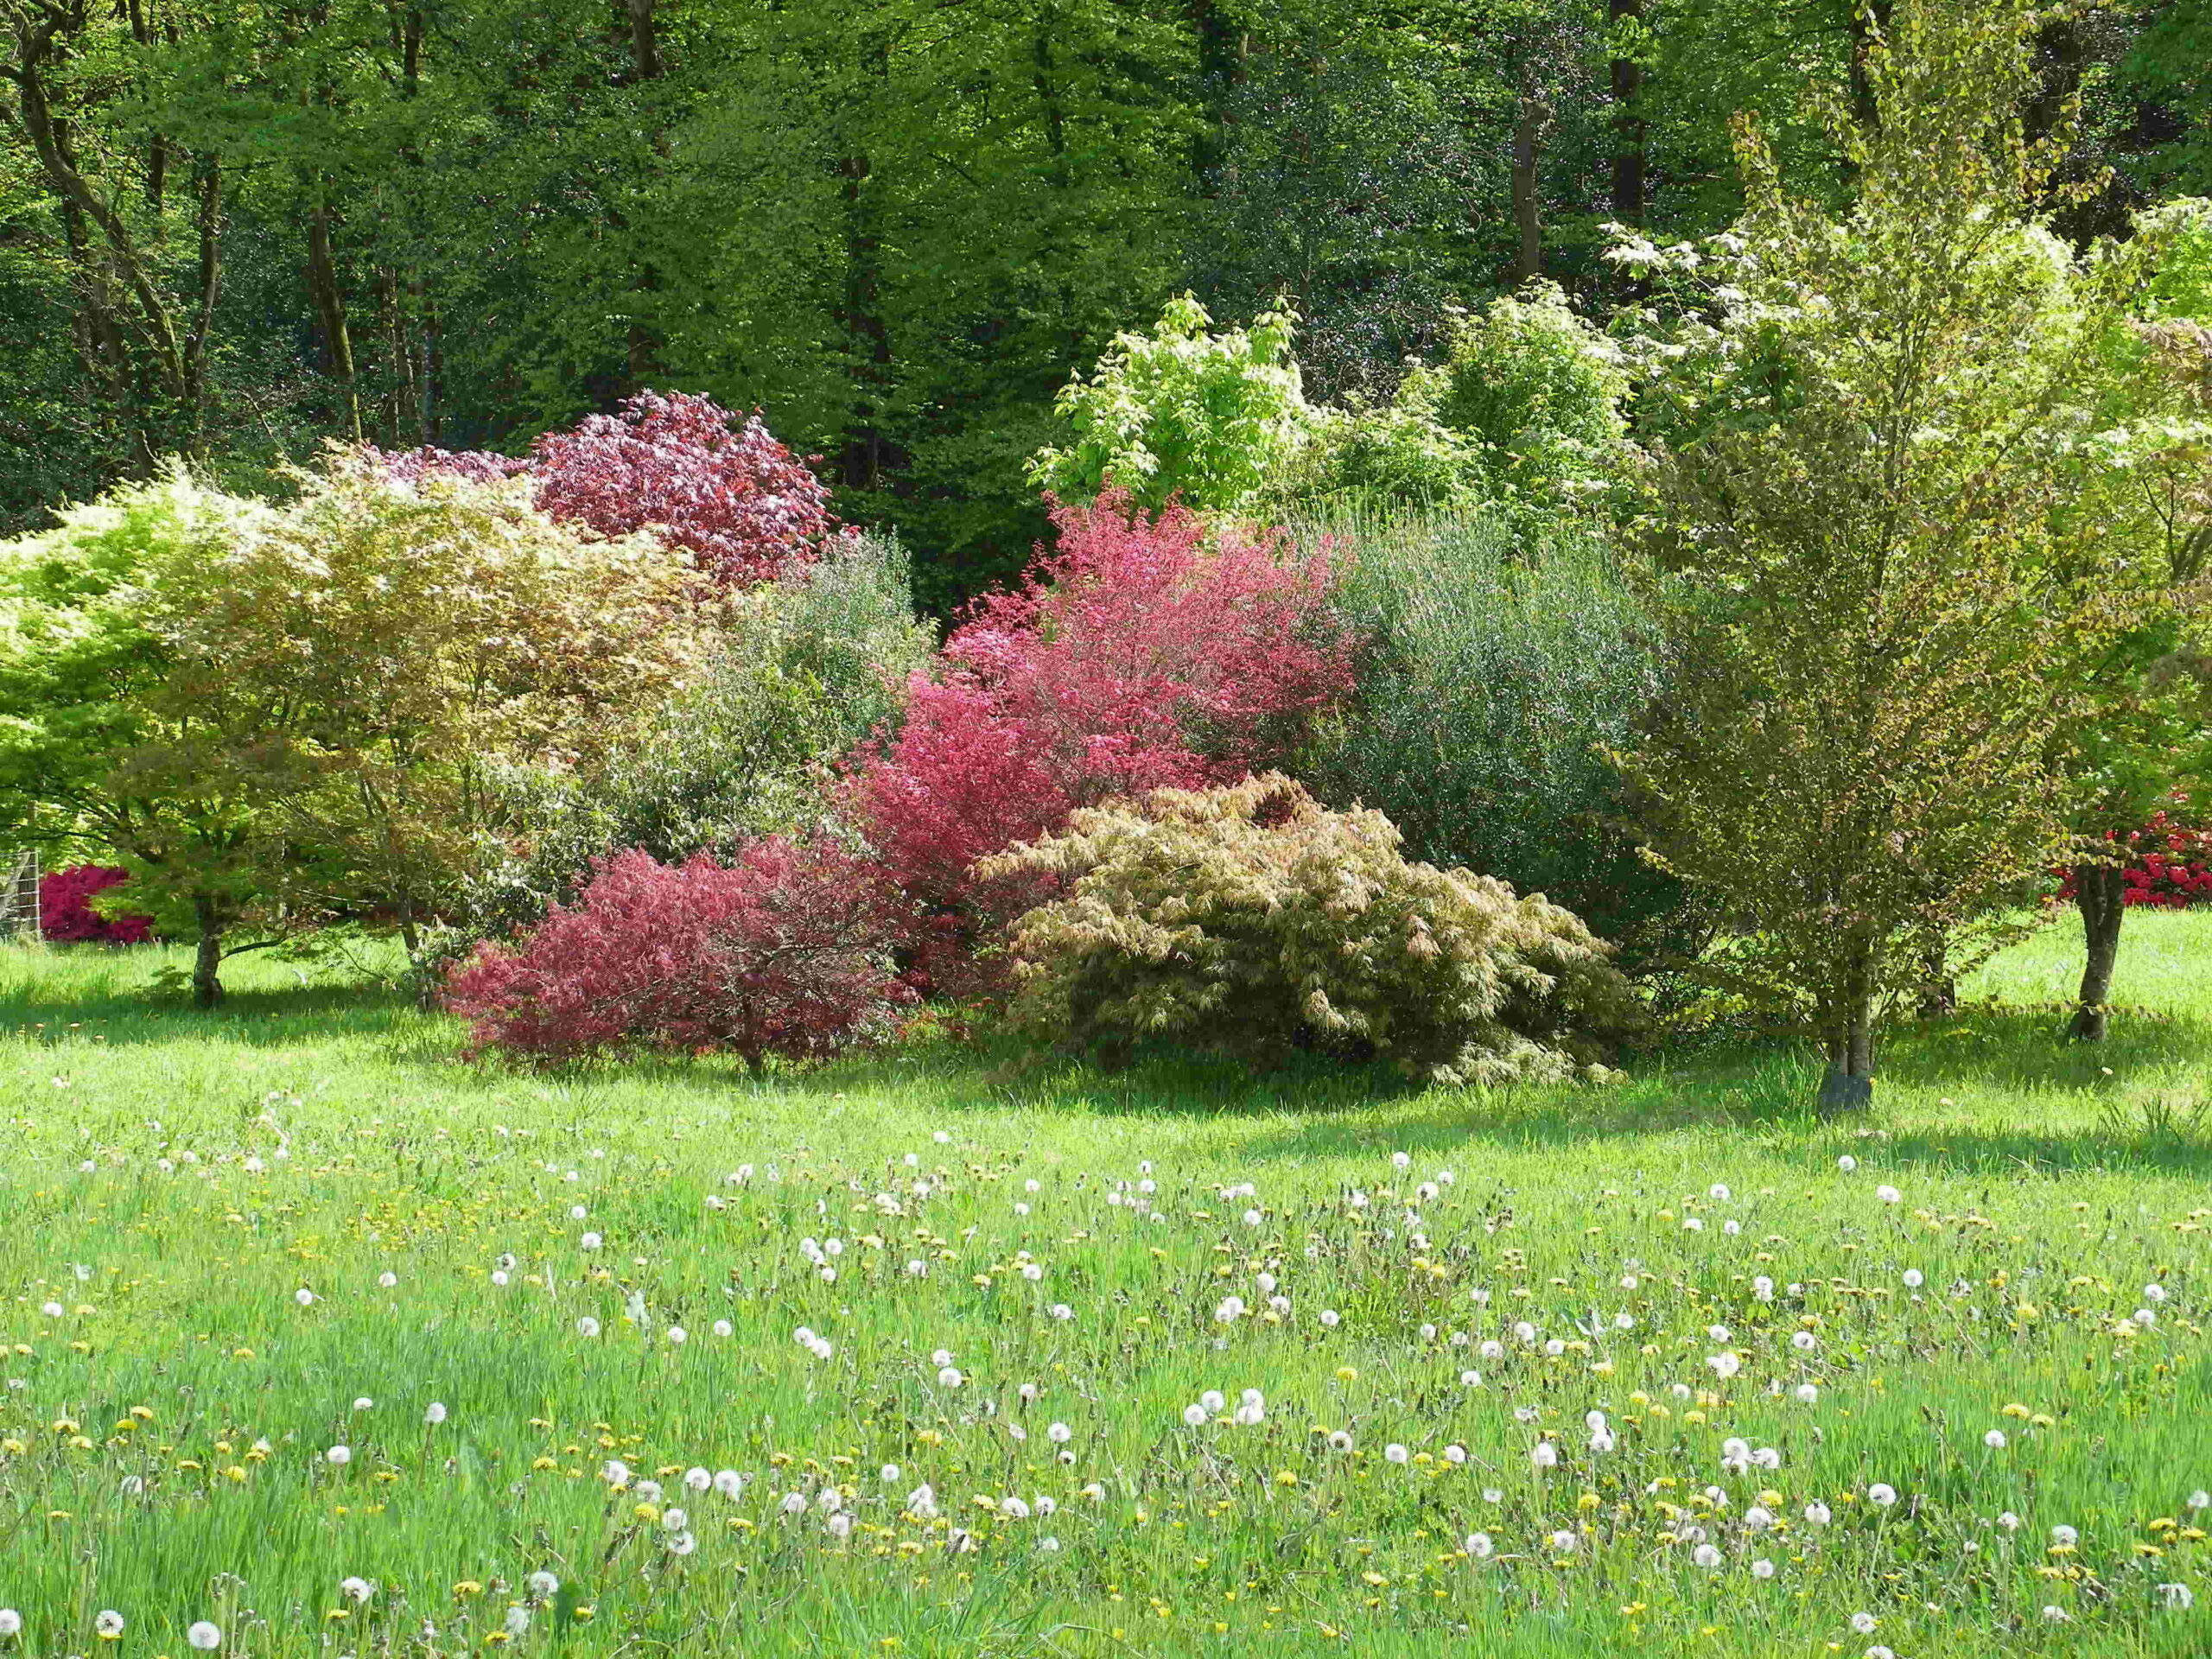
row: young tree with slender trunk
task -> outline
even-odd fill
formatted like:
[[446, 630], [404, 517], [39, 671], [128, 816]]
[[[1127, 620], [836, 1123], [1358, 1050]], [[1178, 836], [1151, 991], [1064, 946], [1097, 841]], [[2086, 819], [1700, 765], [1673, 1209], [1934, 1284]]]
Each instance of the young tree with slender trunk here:
[[[1650, 336], [1645, 424], [1654, 434], [1648, 537], [1654, 597], [1675, 656], [1672, 690], [1627, 767], [1649, 800], [1650, 855], [1727, 906], [1736, 924], [1712, 971], [1815, 1037], [1827, 1062], [1819, 1102], [1829, 1112], [1868, 1105], [1885, 1014], [1927, 981], [1931, 942], [1961, 957], [2003, 936], [2002, 911], [2066, 844], [2069, 781], [2055, 739], [2090, 703], [2077, 666], [2131, 623], [2133, 585], [2110, 579], [2126, 542], [2079, 504], [2101, 450], [2125, 450], [2125, 435], [2088, 435], [2101, 350], [2124, 322], [2158, 254], [2156, 235], [2075, 254], [2039, 223], [2066, 151], [2063, 136], [2031, 146], [2020, 133], [2036, 10], [2028, 0], [1899, 0], [1887, 33], [1870, 27], [1864, 72], [1874, 118], [1830, 110], [1858, 183], [1855, 203], [1840, 213], [1786, 196], [1757, 124], [1740, 120], [1737, 138], [1751, 208], [1737, 228], [1711, 243], [1692, 276], [1696, 304]], [[1671, 262], [1648, 242], [1630, 241], [1617, 255], [1630, 266], [1667, 271]]]

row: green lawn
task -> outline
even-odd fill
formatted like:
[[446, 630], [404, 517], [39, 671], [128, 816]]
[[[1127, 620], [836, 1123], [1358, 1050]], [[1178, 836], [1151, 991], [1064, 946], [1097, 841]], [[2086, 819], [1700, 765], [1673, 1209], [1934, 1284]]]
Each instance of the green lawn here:
[[[456, 1030], [371, 984], [251, 960], [217, 1017], [148, 1002], [153, 955], [0, 955], [0, 1602], [25, 1622], [0, 1655], [187, 1654], [188, 1625], [212, 1621], [227, 1653], [423, 1654], [483, 1648], [836, 1655], [1413, 1654], [2200, 1654], [2212, 1649], [2212, 1516], [2189, 1504], [2211, 1482], [2212, 1124], [2188, 1116], [2212, 1090], [2212, 915], [2132, 917], [2113, 1041], [2090, 1052], [2055, 1039], [2079, 944], [2070, 921], [1992, 966], [1958, 1019], [1893, 1040], [1874, 1118], [1836, 1127], [1805, 1116], [1813, 1074], [1799, 1058], [1728, 1052], [1643, 1064], [1618, 1089], [1453, 1095], [1322, 1070], [1257, 1082], [1215, 1066], [1001, 1071], [995, 1058], [930, 1050], [768, 1083], [703, 1064], [549, 1079], [459, 1064]], [[684, 1485], [687, 1471], [742, 1476], [736, 1496]], [[1262, 1393], [1262, 1421], [1233, 1421], [1245, 1389]]]

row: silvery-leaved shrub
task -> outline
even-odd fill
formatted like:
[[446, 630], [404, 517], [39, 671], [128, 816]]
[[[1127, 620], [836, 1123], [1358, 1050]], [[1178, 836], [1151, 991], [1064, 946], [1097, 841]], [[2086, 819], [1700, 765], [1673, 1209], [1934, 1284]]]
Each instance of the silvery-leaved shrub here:
[[1023, 915], [1011, 935], [1018, 987], [1010, 1017], [1029, 1033], [1118, 1062], [1143, 1041], [1166, 1041], [1267, 1065], [1300, 1049], [1385, 1061], [1420, 1080], [1455, 1085], [1606, 1078], [1609, 1048], [1638, 1026], [1638, 1006], [1605, 945], [1568, 911], [1489, 877], [1406, 861], [1395, 827], [1374, 810], [1327, 810], [1292, 779], [1271, 772], [1222, 788], [1157, 791], [1140, 800], [1076, 810], [1066, 830], [982, 861], [985, 877], [1027, 873], [1058, 878], [1062, 896]]

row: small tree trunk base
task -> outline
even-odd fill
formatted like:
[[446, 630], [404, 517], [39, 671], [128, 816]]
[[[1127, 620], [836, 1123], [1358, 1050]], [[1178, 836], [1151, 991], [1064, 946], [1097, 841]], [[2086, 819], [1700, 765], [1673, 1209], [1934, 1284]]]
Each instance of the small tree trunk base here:
[[213, 906], [205, 899], [195, 901], [199, 932], [192, 982], [194, 1004], [200, 1008], [212, 1008], [223, 999], [224, 992], [219, 977], [222, 952], [223, 929]]
[[1817, 1099], [1817, 1109], [1821, 1117], [1864, 1113], [1871, 1109], [1873, 1095], [1873, 1080], [1871, 1075], [1853, 1074], [1831, 1064], [1824, 1072]]
[[2077, 996], [2077, 1007], [2069, 1027], [2069, 1036], [2075, 1040], [2101, 1041], [2107, 1034], [2107, 1008], [2126, 912], [2126, 882], [2123, 871], [2116, 866], [2097, 865], [2078, 868], [2075, 877], [2077, 902], [2083, 921], [2085, 949], [2084, 970]]

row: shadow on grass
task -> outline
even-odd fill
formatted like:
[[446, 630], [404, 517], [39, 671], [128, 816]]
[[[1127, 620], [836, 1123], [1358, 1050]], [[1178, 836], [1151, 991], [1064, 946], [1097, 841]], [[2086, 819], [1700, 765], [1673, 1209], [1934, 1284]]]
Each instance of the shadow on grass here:
[[[1065, 1056], [1034, 1057], [1015, 1040], [998, 1038], [963, 1044], [941, 1039], [802, 1071], [751, 1077], [734, 1060], [645, 1058], [549, 1074], [564, 1084], [620, 1083], [626, 1093], [759, 1092], [799, 1102], [870, 1092], [914, 1097], [933, 1112], [1029, 1112], [1056, 1116], [1159, 1117], [1267, 1127], [1237, 1139], [1238, 1155], [1258, 1159], [1357, 1156], [1379, 1149], [1445, 1155], [1474, 1142], [1509, 1149], [1557, 1148], [1706, 1129], [1817, 1146], [1849, 1140], [1859, 1125], [1822, 1122], [1811, 1112], [1819, 1067], [1808, 1051], [1749, 1045], [1643, 1057], [1615, 1086], [1448, 1090], [1421, 1088], [1383, 1065], [1349, 1065], [1311, 1056], [1256, 1075], [1236, 1061], [1157, 1050], [1111, 1073]], [[1967, 1097], [1973, 1116], [2002, 1122], [2005, 1100], [2076, 1096], [2086, 1121], [2067, 1128], [2007, 1129], [1973, 1122], [1898, 1126], [1880, 1107], [1866, 1128], [1884, 1134], [1884, 1162], [1991, 1174], [2101, 1169], [2212, 1175], [2212, 1119], [2175, 1134], [2140, 1115], [2146, 1089], [2193, 1074], [2196, 1096], [2212, 1087], [2212, 1022], [2145, 1010], [2119, 1010], [2106, 1043], [2083, 1046], [2064, 1039], [2065, 1007], [1978, 1004], [1945, 1020], [1898, 1027], [1880, 1056], [1884, 1087]], [[63, 961], [51, 972], [30, 957], [0, 969], [0, 1030], [44, 1027], [48, 1041], [98, 1037], [106, 1047], [186, 1043], [259, 1049], [362, 1040], [397, 1066], [436, 1070], [445, 1084], [505, 1089], [543, 1076], [510, 1065], [456, 1065], [458, 1030], [420, 1014], [386, 979], [308, 975], [267, 964], [212, 1012], [151, 997], [146, 983], [151, 963], [122, 957]]]
[[2212, 1024], [2153, 1010], [2120, 1007], [2112, 1013], [2110, 1034], [2102, 1043], [2076, 1043], [2064, 1034], [2071, 1007], [1981, 1004], [1941, 1020], [1902, 1026], [1883, 1046], [1878, 1070], [1889, 1082], [1941, 1090], [1990, 1089], [2014, 1094], [2099, 1089], [2138, 1073], [2190, 1069], [2212, 1072]]

